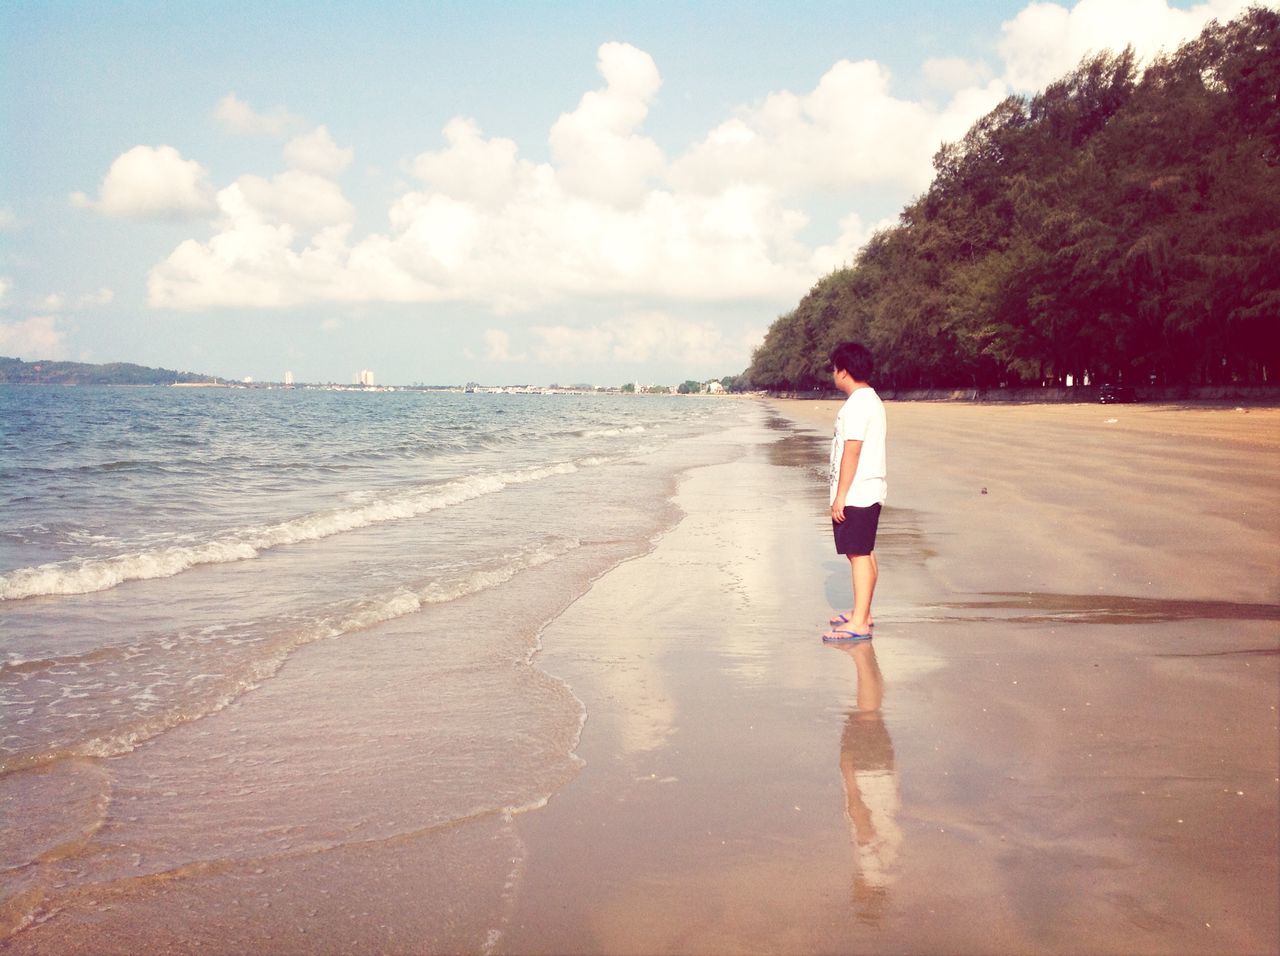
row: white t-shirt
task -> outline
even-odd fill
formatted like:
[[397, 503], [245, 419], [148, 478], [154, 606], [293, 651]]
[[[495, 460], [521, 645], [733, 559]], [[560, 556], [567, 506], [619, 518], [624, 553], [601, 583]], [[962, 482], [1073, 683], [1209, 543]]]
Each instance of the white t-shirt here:
[[886, 435], [886, 417], [883, 404], [872, 387], [861, 387], [852, 392], [837, 414], [830, 455], [829, 504], [834, 505], [839, 482], [840, 465], [846, 441], [857, 440], [862, 442], [855, 477], [841, 507], [868, 507], [877, 503], [883, 504], [887, 494], [885, 441]]

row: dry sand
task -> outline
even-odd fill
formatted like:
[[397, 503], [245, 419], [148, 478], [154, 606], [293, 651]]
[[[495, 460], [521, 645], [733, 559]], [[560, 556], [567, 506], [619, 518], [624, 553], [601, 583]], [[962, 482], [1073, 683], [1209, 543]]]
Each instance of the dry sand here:
[[1280, 661], [1280, 410], [891, 404], [890, 499], [881, 526], [875, 645], [839, 650], [818, 641], [829, 612], [850, 602], [847, 565], [830, 551], [824, 472], [833, 403], [775, 402], [761, 408], [761, 427], [745, 430], [740, 460], [690, 472], [676, 498], [687, 517], [647, 555], [616, 568], [546, 630], [539, 666], [568, 680], [590, 713], [578, 749], [587, 766], [547, 807], [518, 819], [528, 863], [499, 952], [1276, 953], [1280, 936], [1278, 673]]

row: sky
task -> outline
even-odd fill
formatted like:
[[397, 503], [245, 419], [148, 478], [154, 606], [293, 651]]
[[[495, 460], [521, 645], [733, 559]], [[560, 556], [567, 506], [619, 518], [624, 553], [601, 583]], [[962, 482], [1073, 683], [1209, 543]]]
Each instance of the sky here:
[[0, 6], [0, 355], [32, 360], [125, 361], [255, 381], [348, 382], [363, 368], [384, 384], [670, 384], [740, 373], [771, 323], [929, 186], [933, 155], [1009, 94], [1032, 95], [1093, 52], [1132, 45], [1144, 59], [1196, 36], [1210, 19], [1229, 20], [1248, 5], [1240, 0], [1085, 0], [1056, 2], [795, 0], [747, 2], [321, 2], [115, 3], [8, 0]]

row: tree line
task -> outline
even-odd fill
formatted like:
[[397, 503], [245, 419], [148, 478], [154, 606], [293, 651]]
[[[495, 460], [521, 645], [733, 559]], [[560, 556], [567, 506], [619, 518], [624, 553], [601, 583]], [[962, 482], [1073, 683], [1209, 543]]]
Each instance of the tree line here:
[[828, 386], [827, 353], [840, 340], [862, 341], [876, 354], [878, 386], [890, 389], [1064, 385], [1068, 377], [1140, 385], [1275, 384], [1280, 354], [1280, 12], [1256, 6], [1229, 24], [1211, 23], [1198, 38], [1138, 69], [1132, 49], [1094, 55], [1034, 97], [1011, 96], [972, 126], [962, 141], [942, 146], [934, 158], [935, 177], [930, 187], [903, 210], [896, 225], [875, 234], [850, 265], [821, 278], [793, 310], [774, 321], [744, 376], [754, 388], [804, 390]]
[[198, 384], [223, 381], [212, 376], [169, 369], [147, 367], [129, 363], [90, 364], [65, 361], [47, 361], [25, 362], [19, 358], [0, 357], [0, 384], [117, 385], [166, 385], [175, 383]]

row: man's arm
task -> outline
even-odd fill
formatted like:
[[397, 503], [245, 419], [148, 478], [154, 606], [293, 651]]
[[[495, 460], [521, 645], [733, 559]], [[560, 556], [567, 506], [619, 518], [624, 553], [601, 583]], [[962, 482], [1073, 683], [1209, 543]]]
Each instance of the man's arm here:
[[838, 483], [835, 500], [831, 508], [832, 519], [838, 524], [845, 520], [843, 509], [845, 499], [854, 479], [862, 445], [862, 440], [849, 440], [845, 442], [841, 458]]

